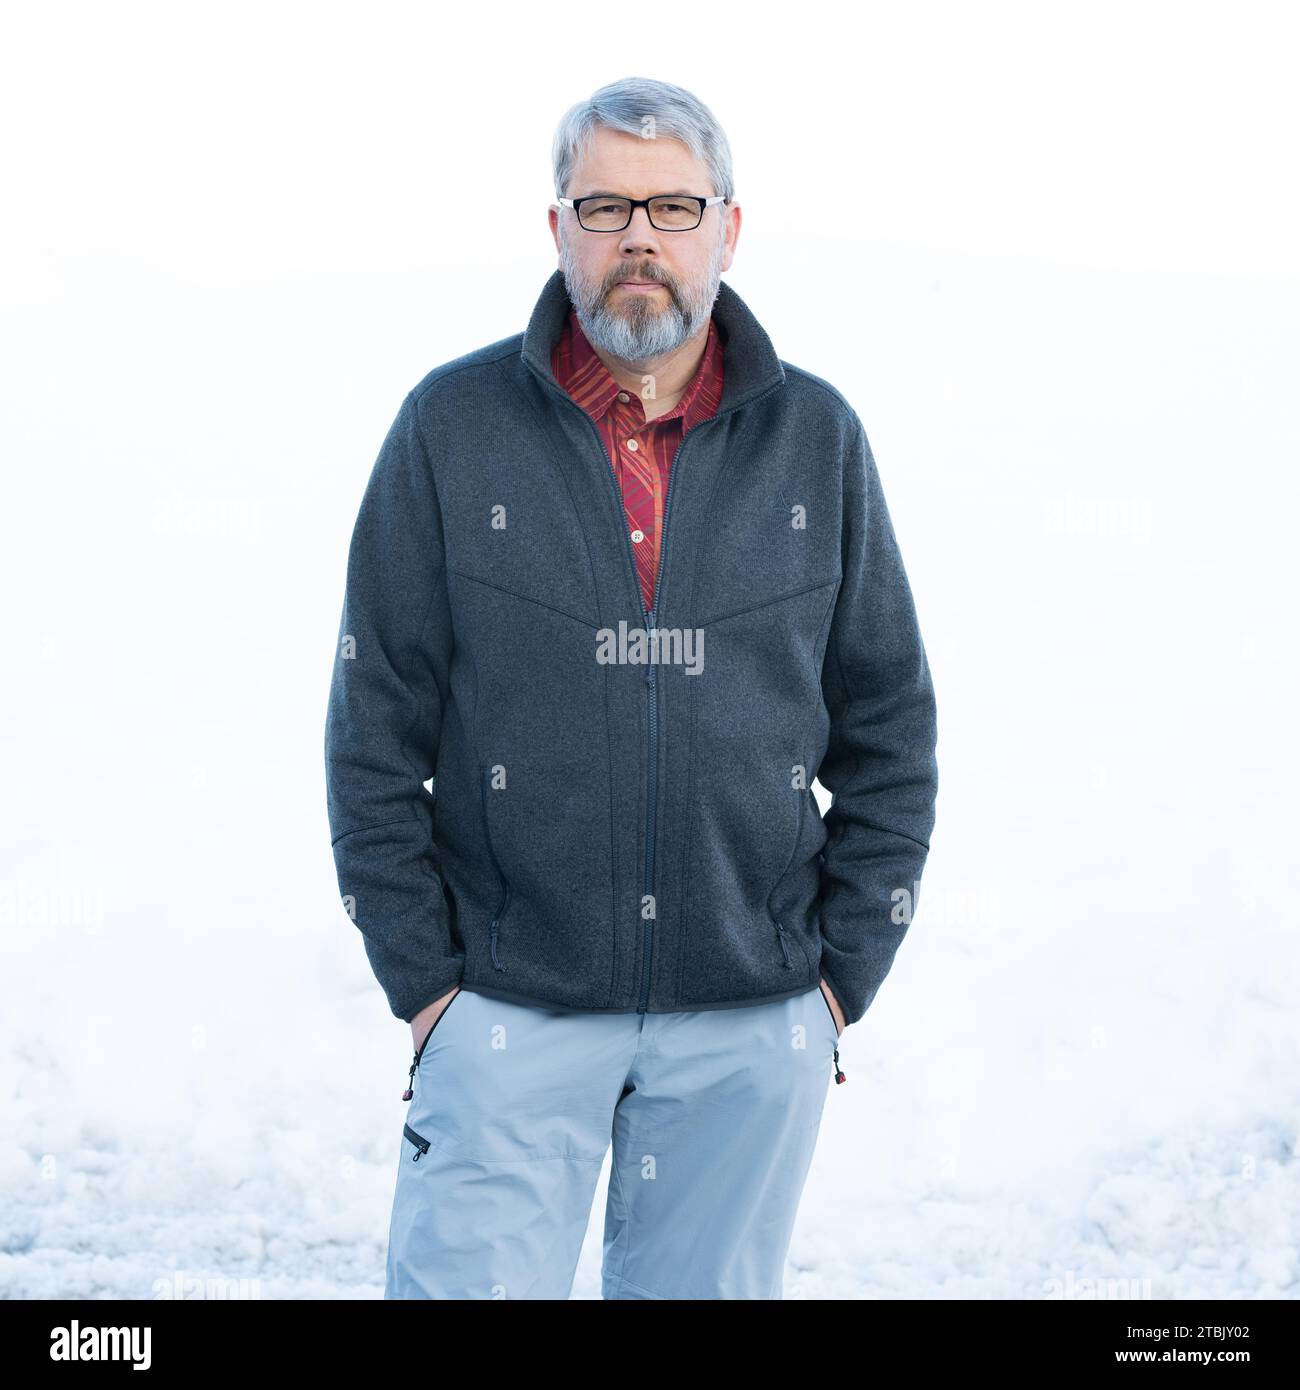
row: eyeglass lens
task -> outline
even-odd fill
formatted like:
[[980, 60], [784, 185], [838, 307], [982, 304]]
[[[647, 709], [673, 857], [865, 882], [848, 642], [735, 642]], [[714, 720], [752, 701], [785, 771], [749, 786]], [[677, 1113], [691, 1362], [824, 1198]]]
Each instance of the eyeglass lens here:
[[[697, 226], [701, 219], [699, 203], [682, 201], [671, 196], [664, 196], [650, 199], [649, 215], [652, 225], [661, 230], [687, 230]], [[582, 205], [579, 219], [582, 226], [593, 231], [620, 230], [630, 222], [630, 201], [622, 198], [604, 198]]]

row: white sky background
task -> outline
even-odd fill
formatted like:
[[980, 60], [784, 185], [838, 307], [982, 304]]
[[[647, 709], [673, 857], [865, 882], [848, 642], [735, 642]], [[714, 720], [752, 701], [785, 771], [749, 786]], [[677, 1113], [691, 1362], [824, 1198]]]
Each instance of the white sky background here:
[[[50, 5], [7, 9], [0, 32], [0, 368], [3, 372], [0, 749], [0, 1295], [142, 1295], [177, 1272], [260, 1278], [263, 1296], [378, 1295], [409, 1048], [337, 900], [324, 806], [322, 736], [348, 538], [371, 462], [404, 394], [434, 365], [522, 329], [556, 257], [545, 222], [552, 130], [567, 105], [621, 75], [658, 76], [695, 90], [728, 129], [744, 223], [729, 281], [756, 312], [782, 357], [836, 384], [865, 421], [914, 589], [937, 689], [941, 735], [938, 821], [916, 922], [875, 1005], [847, 1034], [787, 1272], [787, 1297], [1043, 1297], [1072, 1278], [1151, 1279], [1153, 1295], [1296, 1296], [1300, 1286], [1295, 798], [1298, 265], [1296, 22], [1288, 5], [839, 5], [476, 10], [414, 5]], [[597, 1294], [599, 1199], [575, 1294]]]

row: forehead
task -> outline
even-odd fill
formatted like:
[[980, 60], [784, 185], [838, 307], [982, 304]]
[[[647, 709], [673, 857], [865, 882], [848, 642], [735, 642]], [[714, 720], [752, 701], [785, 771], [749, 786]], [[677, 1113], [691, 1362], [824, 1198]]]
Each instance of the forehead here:
[[704, 165], [694, 157], [687, 146], [676, 138], [661, 136], [649, 139], [598, 126], [588, 150], [574, 165], [569, 196], [584, 196], [593, 192], [620, 193], [635, 197], [645, 197], [664, 192], [713, 193]]

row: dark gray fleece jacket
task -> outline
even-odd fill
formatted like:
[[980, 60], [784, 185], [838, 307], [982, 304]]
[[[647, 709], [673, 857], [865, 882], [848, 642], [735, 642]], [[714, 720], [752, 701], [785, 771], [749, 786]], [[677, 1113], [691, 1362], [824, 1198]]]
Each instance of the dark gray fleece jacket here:
[[[869, 444], [858, 415], [831, 384], [778, 358], [761, 324], [725, 282], [713, 307], [724, 347], [724, 393], [717, 413], [687, 433], [671, 470], [655, 611], [643, 609], [621, 495], [596, 425], [556, 382], [548, 361], [570, 303], [558, 269], [544, 287], [525, 331], [436, 367], [407, 393], [374, 463], [353, 532], [325, 732], [328, 810], [340, 890], [393, 1014], [407, 1021], [454, 985], [524, 1003], [593, 1012], [726, 1009], [782, 999], [828, 981], [850, 1024], [863, 1017], [909, 925], [935, 819], [936, 702], [917, 617]], [[816, 776], [834, 798], [824, 818], [810, 789]]]

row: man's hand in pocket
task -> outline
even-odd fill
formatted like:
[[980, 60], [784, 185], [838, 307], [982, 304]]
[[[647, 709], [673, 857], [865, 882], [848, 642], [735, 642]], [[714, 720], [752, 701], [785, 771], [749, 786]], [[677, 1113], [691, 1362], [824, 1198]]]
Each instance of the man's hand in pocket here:
[[461, 987], [457, 985], [442, 996], [428, 1005], [411, 1020], [412, 1036], [415, 1049], [418, 1053], [422, 1044], [449, 1002]]
[[830, 1006], [837, 1028], [837, 1037], [842, 1034], [846, 1025], [843, 1013], [830, 987], [823, 977], [819, 980], [822, 991]]

